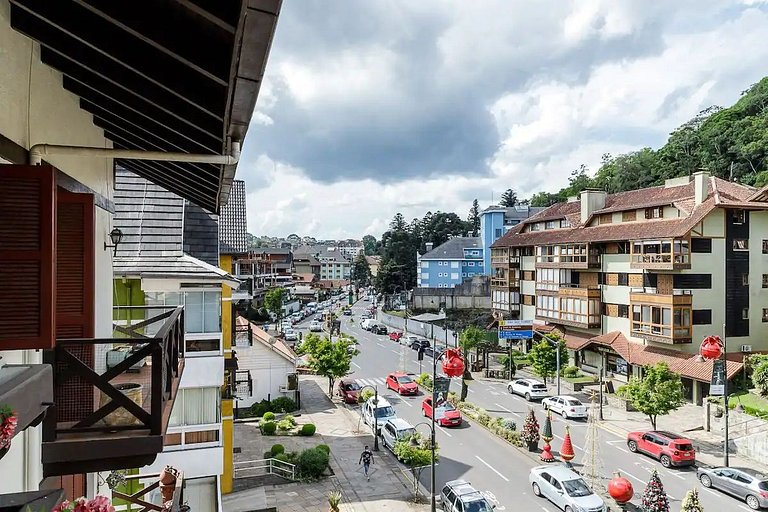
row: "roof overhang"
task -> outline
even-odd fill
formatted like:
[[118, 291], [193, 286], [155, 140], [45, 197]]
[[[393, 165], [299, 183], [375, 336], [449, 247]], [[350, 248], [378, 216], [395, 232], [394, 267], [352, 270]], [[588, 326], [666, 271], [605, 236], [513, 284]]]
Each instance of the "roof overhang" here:
[[[80, 97], [80, 107], [92, 114], [94, 124], [101, 127], [116, 148], [205, 154], [229, 154], [232, 142], [244, 140], [255, 106], [277, 22], [282, 0], [236, 0], [219, 2], [208, 0], [127, 1], [67, 0], [11, 0], [11, 27], [41, 44], [41, 61], [63, 73], [63, 87]], [[220, 206], [227, 202], [237, 166], [151, 161], [117, 160], [119, 164], [210, 211], [218, 213]]]

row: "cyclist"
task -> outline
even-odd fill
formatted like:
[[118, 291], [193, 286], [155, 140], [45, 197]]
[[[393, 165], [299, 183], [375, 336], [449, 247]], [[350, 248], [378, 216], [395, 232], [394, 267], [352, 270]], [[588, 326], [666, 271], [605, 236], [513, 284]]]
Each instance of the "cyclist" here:
[[369, 471], [369, 467], [374, 461], [373, 454], [368, 445], [366, 445], [363, 452], [362, 452], [360, 457], [359, 464], [362, 463], [364, 468], [364, 472], [367, 480], [370, 480]]

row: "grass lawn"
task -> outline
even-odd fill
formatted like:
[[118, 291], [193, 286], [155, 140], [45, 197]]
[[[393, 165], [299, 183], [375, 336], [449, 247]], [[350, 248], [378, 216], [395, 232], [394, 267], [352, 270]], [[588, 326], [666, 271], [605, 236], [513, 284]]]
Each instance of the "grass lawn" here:
[[395, 310], [391, 311], [384, 311], [388, 314], [399, 317], [404, 318], [406, 317], [406, 312], [404, 311]]
[[578, 377], [562, 377], [562, 379], [568, 382], [573, 383], [591, 383], [595, 382], [595, 378], [592, 376], [580, 376]]
[[[764, 417], [768, 417], [768, 399], [759, 396], [759, 395], [746, 391], [739, 391], [729, 395], [729, 409], [733, 409], [740, 404], [744, 407], [746, 413], [753, 416]], [[722, 399], [719, 398], [713, 401], [719, 404], [722, 404]]]

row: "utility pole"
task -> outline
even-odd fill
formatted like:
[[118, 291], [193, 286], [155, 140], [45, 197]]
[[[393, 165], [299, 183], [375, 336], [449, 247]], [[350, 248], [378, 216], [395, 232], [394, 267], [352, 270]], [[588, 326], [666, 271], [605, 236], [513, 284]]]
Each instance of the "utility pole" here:
[[725, 423], [724, 428], [724, 466], [729, 468], [729, 400], [728, 395], [729, 391], [728, 388], [727, 359], [727, 349], [726, 328], [726, 324], [723, 324], [723, 334], [722, 338], [723, 346], [723, 361], [724, 383], [724, 419]]

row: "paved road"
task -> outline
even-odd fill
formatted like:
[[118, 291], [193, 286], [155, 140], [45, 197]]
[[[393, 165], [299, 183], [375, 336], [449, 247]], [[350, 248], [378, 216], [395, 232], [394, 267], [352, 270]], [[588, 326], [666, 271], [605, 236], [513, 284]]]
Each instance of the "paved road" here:
[[[527, 480], [529, 470], [535, 463], [510, 446], [491, 435], [480, 426], [470, 425], [457, 429], [439, 429], [437, 439], [440, 446], [441, 462], [436, 474], [438, 489], [447, 479], [464, 478], [495, 495], [502, 506], [525, 503], [533, 510], [555, 510], [554, 506], [531, 495]], [[665, 469], [656, 461], [643, 455], [629, 453], [624, 436], [603, 428], [599, 432], [599, 452], [603, 474], [607, 479], [617, 470], [632, 481], [638, 499], [653, 469], [658, 470], [670, 498], [672, 511], [679, 510], [685, 493], [693, 487], [699, 487], [702, 504], [706, 509], [751, 510], [746, 505], [717, 491], [701, 488], [695, 476], [695, 469]], [[359, 328], [359, 315], [369, 304], [361, 302], [354, 306], [355, 323], [351, 324], [348, 317], [344, 317], [343, 330], [355, 336], [359, 342], [360, 354], [352, 362], [353, 377], [363, 384], [376, 384], [381, 392], [396, 408], [399, 416], [414, 424], [422, 420], [420, 405], [422, 396], [412, 398], [398, 397], [392, 391], [385, 391], [384, 379], [387, 374], [400, 368], [405, 360], [406, 370], [417, 374], [420, 370], [415, 351], [392, 342], [385, 335], [374, 335]], [[541, 425], [544, 420], [544, 411], [539, 402], [527, 402], [524, 398], [509, 394], [504, 383], [485, 381], [475, 381], [470, 384], [468, 400], [486, 409], [493, 415], [513, 418], [520, 429], [529, 407], [533, 407]], [[579, 467], [583, 456], [587, 426], [585, 420], [565, 420], [555, 415], [553, 419], [553, 452], [559, 449], [566, 422], [570, 425], [571, 436], [576, 452], [575, 466]], [[431, 358], [423, 360], [423, 370], [431, 372]], [[425, 470], [422, 481], [429, 488], [429, 472]], [[458, 391], [461, 383], [454, 378], [451, 389]], [[429, 429], [423, 425], [420, 430], [426, 433]]]

